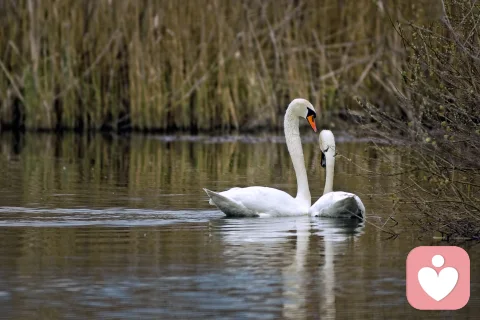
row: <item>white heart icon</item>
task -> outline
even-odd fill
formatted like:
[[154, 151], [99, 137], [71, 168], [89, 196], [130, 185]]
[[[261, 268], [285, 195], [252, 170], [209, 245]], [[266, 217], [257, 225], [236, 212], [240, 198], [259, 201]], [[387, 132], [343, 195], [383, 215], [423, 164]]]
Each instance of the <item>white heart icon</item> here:
[[447, 267], [441, 270], [438, 275], [436, 271], [432, 268], [428, 267], [423, 267], [418, 273], [418, 279], [421, 286], [426, 293], [431, 297], [437, 301], [439, 301], [446, 297], [454, 288], [457, 282], [458, 278], [458, 273], [456, 269], [451, 267]]

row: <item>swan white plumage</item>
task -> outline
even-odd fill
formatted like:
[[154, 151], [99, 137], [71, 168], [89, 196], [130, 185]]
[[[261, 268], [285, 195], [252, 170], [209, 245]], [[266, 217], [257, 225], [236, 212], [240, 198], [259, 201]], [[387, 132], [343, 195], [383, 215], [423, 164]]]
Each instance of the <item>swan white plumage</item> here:
[[204, 190], [210, 198], [209, 203], [215, 206], [228, 216], [233, 217], [287, 216], [294, 215], [307, 215], [311, 204], [311, 197], [308, 182], [299, 130], [299, 118], [306, 118], [314, 131], [317, 131], [315, 123], [316, 113], [311, 103], [304, 99], [294, 99], [289, 105], [286, 111], [284, 121], [284, 131], [287, 147], [292, 161], [296, 176], [297, 186], [297, 194], [295, 198], [283, 191], [274, 188], [258, 186], [254, 186], [241, 188], [237, 187], [219, 193], [204, 188]]
[[336, 152], [335, 149], [335, 141], [333, 133], [329, 130], [321, 130], [319, 137], [319, 142], [322, 155], [321, 165], [326, 168], [326, 175], [324, 192], [322, 196], [313, 204], [309, 210], [309, 214], [313, 216], [340, 218], [355, 218], [364, 219], [366, 210], [362, 202], [358, 196], [352, 193], [337, 191], [333, 192], [333, 183], [335, 159]]

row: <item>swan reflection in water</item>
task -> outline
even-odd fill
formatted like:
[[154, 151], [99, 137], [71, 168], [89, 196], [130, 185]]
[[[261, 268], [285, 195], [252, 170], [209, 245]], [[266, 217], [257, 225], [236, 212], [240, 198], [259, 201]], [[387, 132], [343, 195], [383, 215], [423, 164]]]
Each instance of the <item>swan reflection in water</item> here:
[[[348, 245], [357, 241], [364, 232], [365, 223], [356, 219], [343, 219], [317, 218], [306, 216], [298, 217], [266, 218], [221, 219], [220, 232], [226, 247], [224, 252], [233, 267], [244, 266], [254, 273], [268, 274], [273, 277], [281, 274], [281, 279], [282, 287], [270, 293], [274, 296], [281, 295], [283, 317], [299, 319], [313, 312], [324, 318], [335, 318], [335, 258], [340, 259]], [[257, 288], [252, 284], [249, 294], [255, 297]]]

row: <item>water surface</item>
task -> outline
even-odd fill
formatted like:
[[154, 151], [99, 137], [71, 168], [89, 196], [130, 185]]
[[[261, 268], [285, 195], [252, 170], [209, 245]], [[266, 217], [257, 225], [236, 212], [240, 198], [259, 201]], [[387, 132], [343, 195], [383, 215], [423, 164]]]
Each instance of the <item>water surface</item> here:
[[[163, 136], [139, 137], [33, 135], [18, 136], [3, 134], [0, 139], [0, 318], [11, 319], [133, 319], [335, 319], [474, 318], [480, 309], [479, 282], [480, 250], [478, 246], [462, 245], [470, 255], [472, 284], [470, 302], [462, 310], [445, 312], [419, 311], [411, 308], [405, 297], [405, 259], [411, 249], [420, 245], [446, 245], [418, 232], [408, 224], [405, 213], [395, 208], [384, 194], [395, 190], [397, 180], [364, 174], [368, 172], [387, 172], [392, 169], [378, 161], [378, 155], [365, 143], [338, 132], [335, 189], [357, 193], [363, 200], [369, 216], [367, 223], [303, 217], [256, 219], [226, 219], [222, 213], [210, 205], [202, 187], [220, 191], [235, 186], [261, 185], [279, 188], [292, 194], [296, 192], [295, 176], [282, 136], [181, 137]], [[325, 175], [315, 136], [309, 135], [304, 138], [304, 151], [312, 196], [315, 200], [322, 194]], [[401, 236], [391, 239], [372, 224], [391, 224], [390, 214], [400, 223]], [[391, 154], [392, 161], [402, 161], [400, 155]]]

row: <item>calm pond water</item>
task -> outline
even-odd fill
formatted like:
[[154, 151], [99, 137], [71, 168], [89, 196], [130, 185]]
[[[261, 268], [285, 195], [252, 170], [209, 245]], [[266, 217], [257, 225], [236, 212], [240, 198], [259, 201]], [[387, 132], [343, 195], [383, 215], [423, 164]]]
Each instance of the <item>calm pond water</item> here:
[[[255, 219], [226, 219], [222, 213], [210, 205], [202, 187], [220, 191], [235, 186], [259, 185], [276, 187], [295, 195], [296, 183], [293, 168], [282, 136], [235, 136], [222, 138], [202, 137], [141, 136], [121, 137], [30, 134], [18, 137], [8, 134], [0, 135], [0, 318], [9, 319], [349, 319], [403, 319], [407, 318], [458, 319], [478, 318], [480, 307], [480, 246], [464, 246], [471, 258], [471, 295], [469, 303], [462, 310], [446, 312], [418, 311], [409, 305], [405, 296], [405, 260], [410, 250], [419, 245], [446, 245], [431, 239], [431, 235], [420, 236], [408, 223], [403, 212], [392, 209], [391, 200], [382, 194], [395, 190], [395, 180], [384, 177], [365, 176], [365, 171], [382, 172], [389, 169], [377, 161], [378, 155], [363, 142], [337, 132], [337, 149], [340, 155], [336, 163], [335, 189], [357, 193], [364, 201], [369, 219], [365, 224], [307, 217]], [[312, 133], [305, 139], [304, 150], [313, 202], [322, 194], [325, 173], [320, 164], [317, 136]], [[394, 213], [402, 234], [394, 240], [373, 225], [394, 224], [386, 219]], [[398, 155], [392, 154], [391, 159], [401, 160]]]

